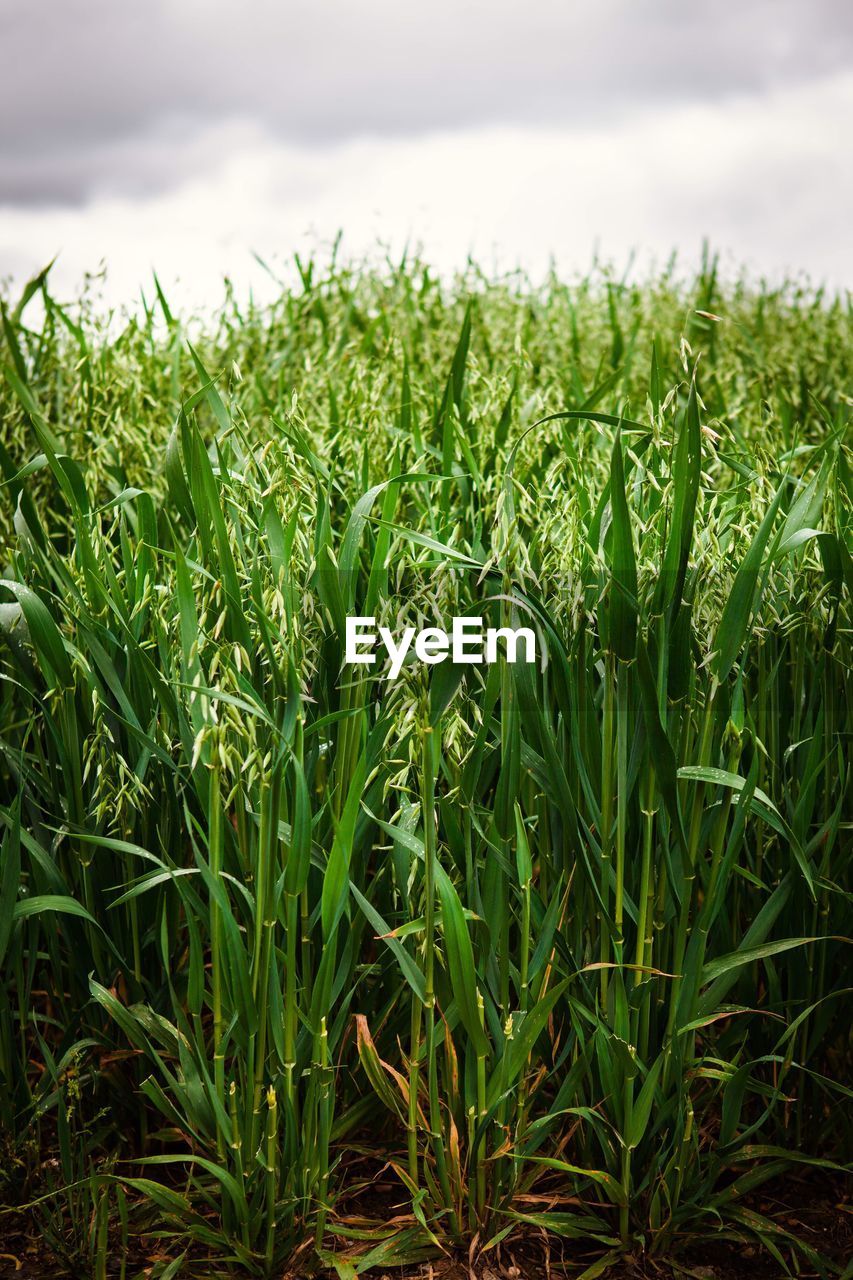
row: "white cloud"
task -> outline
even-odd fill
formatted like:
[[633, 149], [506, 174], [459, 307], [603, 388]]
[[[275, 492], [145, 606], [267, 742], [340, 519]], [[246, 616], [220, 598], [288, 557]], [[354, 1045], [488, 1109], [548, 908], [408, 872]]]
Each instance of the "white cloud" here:
[[470, 128], [403, 138], [369, 138], [323, 147], [285, 145], [251, 122], [211, 125], [197, 144], [197, 176], [147, 198], [98, 198], [80, 207], [0, 208], [0, 270], [22, 280], [59, 250], [54, 286], [68, 294], [103, 258], [109, 265], [108, 298], [126, 301], [149, 283], [152, 266], [182, 308], [222, 296], [221, 277], [227, 272], [239, 288], [269, 292], [269, 282], [251, 255], [255, 250], [274, 265], [345, 232], [344, 249], [351, 256], [372, 252], [381, 241], [399, 255], [406, 243], [422, 242], [427, 258], [446, 271], [463, 266], [469, 251], [487, 268], [520, 265], [539, 275], [552, 254], [565, 271], [585, 268], [598, 244], [604, 256], [623, 266], [631, 250], [662, 263], [675, 248], [695, 260], [703, 235], [724, 252], [730, 266], [742, 264], [775, 277], [799, 269], [841, 288], [853, 283], [853, 250], [848, 223], [853, 187], [849, 138], [853, 135], [853, 72], [756, 95], [668, 108], [592, 126]]

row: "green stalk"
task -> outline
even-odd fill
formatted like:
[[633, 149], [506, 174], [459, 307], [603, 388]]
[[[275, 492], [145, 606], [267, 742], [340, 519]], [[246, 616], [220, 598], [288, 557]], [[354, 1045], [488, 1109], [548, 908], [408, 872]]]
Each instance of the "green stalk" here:
[[[232, 1081], [229, 1087], [228, 1105], [231, 1128], [231, 1140], [230, 1145], [235, 1168], [235, 1176], [241, 1184], [245, 1178], [242, 1155], [242, 1140], [236, 1094], [237, 1090], [236, 1082]], [[249, 1221], [244, 1218], [241, 1223], [241, 1236], [243, 1244], [247, 1249], [250, 1245], [249, 1230]]]
[[[224, 1023], [222, 1001], [222, 966], [223, 962], [222, 923], [219, 906], [212, 896], [210, 902], [210, 931], [213, 1041], [214, 1083], [217, 1096], [225, 1106], [225, 1062], [222, 1047], [224, 1032]], [[222, 887], [223, 846], [223, 826], [222, 803], [218, 752], [214, 749], [212, 753], [212, 763], [209, 774], [208, 831], [208, 846], [210, 871], [215, 883]], [[226, 1139], [217, 1123], [217, 1150], [221, 1159], [225, 1156]]]
[[[704, 801], [704, 785], [696, 784], [689, 832], [685, 874], [681, 884], [681, 903], [673, 946], [669, 1012], [667, 1026], [667, 1038], [671, 1040], [675, 1029], [684, 976], [683, 972], [689, 923], [691, 918], [698, 852]], [[703, 766], [709, 765], [714, 723], [713, 716], [717, 684], [713, 682], [707, 698], [698, 755], [698, 763]], [[669, 1080], [670, 1058], [667, 1062], [667, 1075], [664, 1079]]]
[[633, 1108], [634, 1077], [626, 1072], [623, 1084], [623, 1143], [621, 1149], [621, 1164], [620, 1179], [624, 1202], [619, 1207], [619, 1226], [620, 1238], [623, 1248], [627, 1249], [630, 1242], [631, 1171], [631, 1151], [628, 1146], [628, 1135], [632, 1124]]
[[329, 1063], [327, 1024], [323, 1015], [317, 1046], [317, 1058], [320, 1077], [318, 1113], [318, 1211], [315, 1235], [315, 1246], [321, 1249], [325, 1231], [328, 1212], [329, 1154], [333, 1104]]
[[627, 790], [628, 737], [629, 733], [628, 678], [628, 666], [619, 661], [617, 673], [617, 804], [615, 919], [616, 934], [614, 950], [617, 964], [623, 964], [624, 928], [625, 857], [628, 801]]
[[[609, 649], [605, 656], [605, 668], [602, 740], [601, 781], [601, 883], [600, 888], [605, 914], [602, 918], [600, 932], [600, 960], [603, 965], [610, 962], [610, 941], [606, 918], [610, 901], [610, 874], [612, 858], [612, 839], [614, 795], [613, 748], [614, 743], [615, 657]], [[607, 1016], [608, 970], [602, 967], [600, 978], [600, 997], [602, 1016]]]
[[251, 977], [253, 994], [256, 1006], [258, 1027], [255, 1040], [252, 1140], [252, 1147], [256, 1145], [260, 1120], [263, 1085], [266, 1068], [269, 1021], [269, 997], [271, 976], [272, 934], [275, 923], [273, 912], [272, 896], [277, 861], [278, 835], [281, 789], [281, 769], [279, 764], [275, 764], [270, 778], [262, 794], [259, 835], [255, 909], [256, 913], [253, 964]]
[[642, 854], [640, 884], [638, 896], [638, 919], [634, 962], [636, 966], [633, 984], [635, 988], [645, 981], [646, 985], [638, 1012], [639, 1029], [635, 1034], [640, 1059], [645, 1061], [648, 1051], [649, 1019], [652, 984], [642, 970], [653, 966], [654, 927], [653, 920], [656, 888], [653, 870], [653, 858], [656, 805], [655, 800], [656, 790], [654, 772], [651, 762], [646, 761], [641, 793], [642, 829]]
[[421, 1031], [423, 1007], [417, 998], [411, 1001], [410, 1048], [408, 1115], [407, 1131], [409, 1176], [417, 1189], [419, 1182], [418, 1135], [417, 1131], [418, 1117], [419, 1062], [421, 1043]]
[[[480, 1224], [485, 1222], [486, 1206], [486, 1165], [487, 1153], [485, 1129], [481, 1127], [481, 1136], [476, 1155], [476, 1195], [477, 1213]], [[477, 1118], [478, 1126], [484, 1126], [487, 1113], [486, 1098], [486, 1054], [478, 1052], [476, 1063], [477, 1089]], [[481, 993], [478, 989], [476, 998], [481, 1027], [485, 1027], [484, 1001]]]
[[265, 1175], [266, 1225], [265, 1260], [267, 1274], [271, 1271], [275, 1249], [277, 1189], [278, 1185], [278, 1153], [277, 1144], [278, 1112], [276, 1090], [270, 1086], [267, 1091], [266, 1169]]
[[423, 729], [422, 750], [422, 806], [424, 829], [425, 889], [425, 1004], [424, 1009], [426, 1062], [427, 1070], [430, 1128], [440, 1186], [454, 1235], [458, 1234], [459, 1226], [450, 1186], [443, 1139], [438, 1084], [438, 1065], [435, 1041], [435, 1001], [434, 982], [435, 946], [435, 870], [436, 848], [435, 813], [435, 748], [432, 728], [427, 724]]
[[298, 915], [298, 895], [288, 894], [285, 898], [285, 924], [284, 1027], [284, 1085], [288, 1119], [298, 1129], [297, 1093], [295, 1085], [297, 1021], [298, 1015], [297, 966], [297, 949], [299, 922]]

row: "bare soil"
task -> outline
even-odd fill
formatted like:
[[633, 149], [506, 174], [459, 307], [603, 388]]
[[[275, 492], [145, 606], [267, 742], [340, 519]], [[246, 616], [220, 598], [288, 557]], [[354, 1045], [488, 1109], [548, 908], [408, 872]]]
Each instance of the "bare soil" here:
[[[798, 1238], [828, 1261], [832, 1269], [815, 1268], [800, 1253], [797, 1269], [790, 1268], [802, 1280], [835, 1276], [853, 1277], [853, 1209], [849, 1188], [839, 1181], [811, 1174], [801, 1177], [787, 1176], [744, 1203]], [[578, 1276], [596, 1261], [594, 1249], [568, 1241], [532, 1234], [506, 1243], [494, 1254], [446, 1257], [423, 1265], [413, 1271], [395, 1268], [367, 1273], [375, 1280], [552, 1280]], [[711, 1234], [686, 1244], [671, 1257], [632, 1256], [611, 1265], [600, 1274], [608, 1280], [781, 1280], [785, 1275], [778, 1261], [755, 1243], [733, 1241]], [[38, 1230], [32, 1214], [8, 1212], [0, 1214], [0, 1280], [94, 1280], [87, 1272], [56, 1256]], [[126, 1280], [143, 1280], [158, 1273], [170, 1258], [166, 1241], [140, 1237], [135, 1239], [126, 1266]], [[306, 1280], [310, 1274], [296, 1258], [275, 1280]], [[203, 1280], [223, 1272], [207, 1270], [202, 1259], [197, 1259], [183, 1275]], [[119, 1260], [108, 1263], [108, 1277], [120, 1275]], [[337, 1280], [333, 1273], [314, 1273], [313, 1280]], [[782, 1246], [783, 1255], [790, 1258], [790, 1251]]]

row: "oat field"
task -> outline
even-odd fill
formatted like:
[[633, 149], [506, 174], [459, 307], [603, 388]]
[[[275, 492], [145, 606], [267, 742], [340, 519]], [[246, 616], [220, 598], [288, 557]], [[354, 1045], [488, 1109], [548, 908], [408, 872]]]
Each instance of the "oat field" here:
[[[626, 1265], [663, 1267], [705, 1238], [753, 1249], [780, 1274], [840, 1276], [847, 1259], [771, 1208], [778, 1189], [829, 1185], [840, 1202], [851, 1135], [851, 624], [853, 329], [849, 302], [803, 286], [721, 281], [709, 255], [696, 272], [625, 283], [599, 269], [580, 281], [436, 277], [420, 260], [362, 268], [307, 263], [269, 306], [226, 295], [219, 311], [181, 319], [158, 284], [123, 317], [52, 296], [49, 273], [4, 300], [0, 344], [0, 1255], [37, 1236], [53, 1271], [92, 1278], [410, 1274], [460, 1258], [504, 1276], [512, 1251], [548, 1257], [553, 1273], [594, 1279]], [[348, 616], [421, 627], [472, 614], [537, 633], [537, 663], [405, 663], [399, 675], [343, 661]]]

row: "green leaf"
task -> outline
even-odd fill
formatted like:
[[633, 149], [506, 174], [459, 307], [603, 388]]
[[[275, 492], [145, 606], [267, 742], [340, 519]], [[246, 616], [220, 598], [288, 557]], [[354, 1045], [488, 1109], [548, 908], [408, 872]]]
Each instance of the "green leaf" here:
[[694, 521], [701, 474], [701, 432], [695, 374], [691, 384], [687, 408], [678, 436], [672, 470], [673, 503], [670, 526], [657, 594], [657, 611], [661, 611], [673, 604], [677, 607], [681, 601], [692, 541]]
[[100, 927], [85, 907], [74, 899], [66, 895], [35, 895], [31, 897], [21, 899], [16, 902], [13, 913], [13, 918], [17, 920], [52, 912], [74, 916], [85, 920], [97, 928]]
[[625, 1135], [625, 1141], [629, 1150], [635, 1149], [643, 1139], [647, 1128], [655, 1098], [655, 1093], [666, 1053], [662, 1052], [657, 1058], [648, 1072], [632, 1109], [630, 1125]]
[[73, 682], [72, 668], [60, 633], [48, 609], [36, 593], [23, 584], [7, 579], [0, 579], [0, 585], [13, 595], [21, 606], [28, 628], [30, 637], [37, 654], [45, 676], [49, 681], [61, 687], [69, 687]]
[[791, 949], [801, 947], [823, 939], [819, 937], [794, 937], [750, 947], [744, 947], [732, 953], [707, 962], [703, 967], [701, 985], [706, 985], [721, 976], [744, 966]]
[[489, 1044], [479, 1021], [477, 1002], [477, 985], [472, 946], [464, 913], [458, 894], [444, 870], [436, 864], [436, 880], [442, 911], [442, 920], [445, 942], [447, 965], [454, 995], [461, 1018], [476, 1053], [481, 1056], [488, 1053]]
[[20, 800], [12, 808], [9, 815], [9, 825], [4, 833], [0, 849], [0, 965], [2, 965], [11, 937], [15, 916], [16, 899], [19, 891], [21, 867], [20, 852]]
[[[815, 894], [812, 870], [805, 852], [798, 838], [767, 795], [759, 787], [754, 787], [749, 802], [751, 808], [789, 843], [813, 899]], [[729, 771], [707, 766], [685, 766], [678, 770], [678, 778], [725, 786], [739, 793], [748, 785], [748, 780]]]
[[621, 430], [617, 430], [612, 453], [611, 474], [611, 502], [612, 518], [610, 558], [611, 582], [608, 600], [609, 616], [607, 625], [609, 646], [618, 658], [627, 663], [634, 658], [636, 649], [638, 610], [638, 590], [636, 562], [625, 490], [625, 483], [621, 439]]
[[336, 830], [324, 876], [322, 892], [322, 917], [323, 935], [327, 942], [331, 939], [345, 907], [349, 892], [349, 869], [356, 823], [362, 799], [366, 772], [366, 758], [362, 753], [350, 782], [342, 814]]
[[737, 572], [716, 630], [714, 645], [715, 655], [711, 669], [720, 684], [726, 679], [746, 639], [758, 590], [758, 585], [765, 552], [785, 488], [784, 480], [780, 485], [763, 519]]

